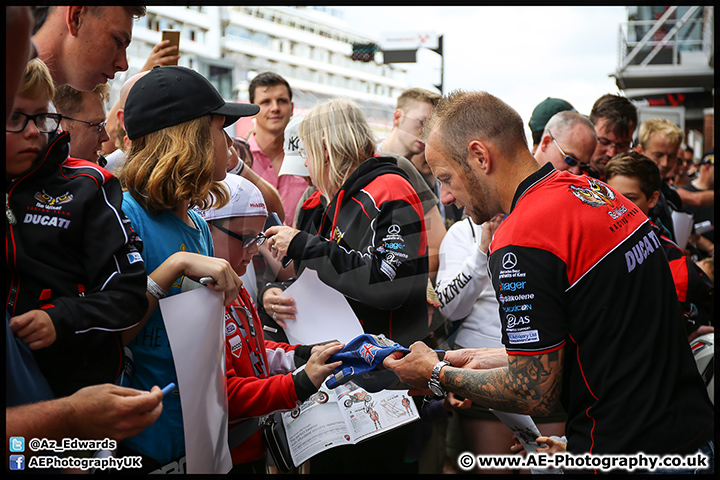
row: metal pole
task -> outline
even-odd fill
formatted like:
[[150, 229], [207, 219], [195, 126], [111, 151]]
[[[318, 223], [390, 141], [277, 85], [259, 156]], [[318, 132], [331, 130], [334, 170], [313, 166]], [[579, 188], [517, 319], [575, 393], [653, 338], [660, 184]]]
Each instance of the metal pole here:
[[441, 64], [440, 81], [439, 85], [435, 85], [439, 90], [441, 95], [445, 92], [443, 91], [444, 81], [444, 66], [443, 43], [443, 35], [440, 35], [438, 39], [438, 48], [433, 50], [441, 56]]

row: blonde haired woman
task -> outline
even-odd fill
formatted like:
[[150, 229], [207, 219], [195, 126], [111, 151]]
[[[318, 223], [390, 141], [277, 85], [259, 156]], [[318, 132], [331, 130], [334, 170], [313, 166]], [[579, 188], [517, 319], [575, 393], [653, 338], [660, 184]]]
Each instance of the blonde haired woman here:
[[[427, 336], [426, 288], [428, 275], [427, 242], [421, 202], [403, 170], [398, 167], [395, 158], [375, 156], [375, 140], [363, 112], [351, 100], [335, 99], [318, 106], [306, 114], [298, 130], [312, 183], [319, 189], [301, 206], [296, 229], [287, 226], [271, 227], [265, 233], [275, 258], [291, 258], [299, 275], [306, 267], [315, 270], [322, 281], [345, 295], [367, 334], [383, 334], [406, 347]], [[350, 447], [342, 447], [313, 458], [312, 472], [367, 472], [373, 470], [386, 472], [402, 472], [409, 430], [402, 428], [368, 442]], [[266, 290], [263, 300], [264, 310], [280, 323], [293, 317], [294, 307], [284, 302], [280, 287]]]
[[[172, 354], [158, 302], [161, 298], [181, 292], [182, 284], [205, 277], [213, 277], [209, 287], [224, 294], [227, 305], [237, 297], [241, 281], [227, 260], [215, 258], [211, 234], [206, 223], [193, 207], [210, 208], [209, 196], [215, 199], [214, 206], [220, 207], [228, 203], [228, 193], [219, 182], [224, 179], [230, 157], [230, 145], [223, 129], [242, 116], [255, 115], [259, 109], [256, 105], [227, 104], [209, 81], [188, 67], [156, 67], [136, 82], [128, 96], [125, 108], [125, 129], [132, 143], [127, 161], [117, 175], [128, 191], [124, 192], [123, 209], [143, 243], [142, 257], [149, 275], [147, 280], [149, 308], [142, 323], [123, 337], [133, 356], [134, 370], [130, 385], [136, 388], [147, 384], [164, 385], [177, 380]], [[183, 465], [185, 450], [180, 397], [176, 391], [164, 397], [162, 414], [152, 427], [121, 443], [119, 452], [124, 455], [142, 455], [143, 473], [167, 466]]]
[[[427, 244], [420, 201], [405, 174], [393, 158], [375, 157], [375, 141], [365, 116], [350, 99], [334, 99], [318, 106], [306, 114], [298, 130], [312, 183], [319, 189], [302, 205], [296, 229], [289, 227], [273, 227], [265, 233], [273, 236], [269, 242], [276, 258], [292, 258], [298, 275], [305, 268], [316, 270], [323, 281], [345, 295], [368, 333], [383, 334], [399, 343], [407, 345], [427, 335], [425, 296], [427, 276]], [[276, 308], [276, 318], [282, 321], [287, 318]]]

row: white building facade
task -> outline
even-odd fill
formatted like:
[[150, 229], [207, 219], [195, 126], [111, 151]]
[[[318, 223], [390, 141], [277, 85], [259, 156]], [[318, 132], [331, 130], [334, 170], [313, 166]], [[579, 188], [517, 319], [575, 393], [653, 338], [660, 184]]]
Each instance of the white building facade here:
[[[406, 70], [396, 65], [382, 64], [382, 53], [378, 52], [372, 62], [351, 61], [352, 43], [380, 43], [380, 39], [368, 36], [350, 29], [339, 12], [327, 7], [204, 6], [148, 6], [146, 16], [136, 21], [133, 31], [133, 40], [128, 50], [129, 70], [116, 76], [112, 83], [111, 103], [115, 100], [123, 81], [141, 69], [152, 49], [161, 39], [161, 30], [180, 30], [180, 64], [194, 69], [208, 78], [228, 101], [248, 101], [248, 86], [251, 79], [260, 72], [271, 71], [283, 76], [291, 84], [296, 113], [301, 113], [330, 98], [341, 96], [352, 98], [360, 105], [376, 131], [382, 134], [389, 131], [397, 97], [408, 87]], [[242, 135], [252, 126], [247, 122], [239, 122], [237, 134]]]

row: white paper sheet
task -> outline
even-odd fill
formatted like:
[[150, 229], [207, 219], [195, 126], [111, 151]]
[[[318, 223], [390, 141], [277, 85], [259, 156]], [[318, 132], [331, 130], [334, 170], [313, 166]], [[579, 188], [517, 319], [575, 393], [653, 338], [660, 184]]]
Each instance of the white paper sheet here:
[[488, 409], [494, 414], [513, 432], [524, 448], [527, 453], [532, 454], [536, 452], [538, 445], [535, 439], [541, 435], [536, 425], [530, 416], [526, 415], [499, 411], [492, 409]]
[[186, 454], [186, 474], [226, 474], [233, 467], [227, 440], [228, 408], [225, 370], [224, 315], [223, 295], [208, 288], [202, 287], [163, 299], [159, 302], [171, 347], [178, 377], [178, 388], [182, 405]]
[[359, 335], [364, 334], [363, 329], [344, 295], [323, 283], [319, 278], [316, 271], [306, 268], [294, 283], [284, 291], [283, 295], [295, 299], [295, 305], [297, 309], [296, 320], [285, 320], [286, 325], [285, 332], [291, 344], [311, 344], [334, 340], [347, 343]]
[[693, 216], [684, 212], [672, 211], [672, 218], [674, 226], [674, 231], [678, 246], [682, 249], [685, 249], [691, 233], [693, 225]]

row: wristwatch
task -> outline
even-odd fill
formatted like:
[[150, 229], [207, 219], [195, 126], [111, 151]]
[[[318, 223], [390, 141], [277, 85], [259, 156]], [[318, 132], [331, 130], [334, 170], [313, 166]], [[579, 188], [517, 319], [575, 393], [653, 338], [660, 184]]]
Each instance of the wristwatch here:
[[453, 365], [449, 362], [444, 360], [437, 363], [433, 368], [430, 379], [427, 385], [434, 395], [442, 397], [446, 396], [446, 392], [442, 387], [439, 380], [439, 375], [442, 368], [447, 365]]

